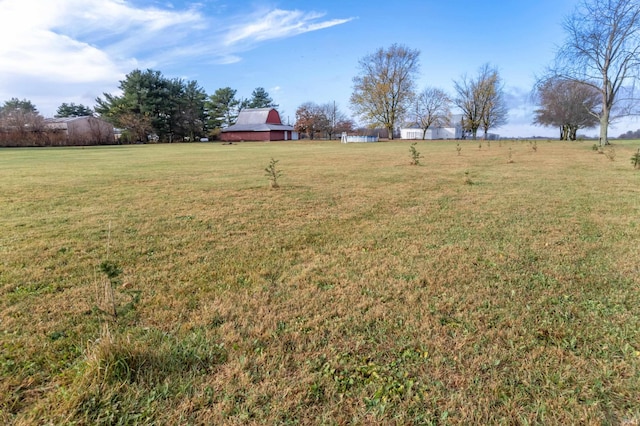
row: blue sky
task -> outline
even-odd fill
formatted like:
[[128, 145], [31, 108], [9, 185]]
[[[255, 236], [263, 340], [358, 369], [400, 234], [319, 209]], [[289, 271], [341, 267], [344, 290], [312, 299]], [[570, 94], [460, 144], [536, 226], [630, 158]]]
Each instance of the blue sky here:
[[[51, 116], [62, 102], [73, 102], [93, 106], [95, 98], [104, 92], [117, 93], [118, 82], [131, 70], [149, 68], [161, 71], [165, 76], [196, 80], [210, 94], [220, 87], [236, 88], [238, 97], [249, 97], [255, 87], [264, 87], [278, 104], [284, 120], [294, 121], [296, 107], [307, 101], [322, 103], [335, 102], [346, 113], [351, 114], [349, 99], [359, 59], [381, 47], [399, 43], [421, 52], [418, 88], [435, 85], [453, 95], [453, 82], [465, 74], [473, 77], [481, 64], [488, 63], [498, 68], [504, 81], [510, 108], [509, 124], [495, 131], [504, 136], [556, 136], [557, 129], [531, 126], [533, 108], [529, 96], [534, 81], [552, 61], [556, 50], [563, 40], [562, 20], [580, 0], [405, 0], [383, 1], [315, 0], [297, 1], [179, 0], [0, 0], [0, 65], [0, 102], [14, 97], [30, 99], [45, 116]], [[612, 136], [640, 126], [636, 122], [628, 121], [613, 127]], [[586, 134], [597, 134], [594, 128]]]

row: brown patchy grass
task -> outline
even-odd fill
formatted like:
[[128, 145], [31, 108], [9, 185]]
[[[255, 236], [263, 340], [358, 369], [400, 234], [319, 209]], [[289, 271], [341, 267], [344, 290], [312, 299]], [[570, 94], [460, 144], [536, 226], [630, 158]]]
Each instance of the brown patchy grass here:
[[[639, 143], [616, 144], [615, 162], [593, 152], [589, 143], [538, 142], [536, 151], [526, 142], [462, 143], [459, 156], [454, 142], [418, 143], [422, 165], [411, 166], [408, 142], [345, 145], [324, 142], [167, 145], [74, 149], [0, 150], [0, 329], [0, 421], [8, 424], [637, 424], [640, 420], [640, 175], [628, 162]], [[123, 270], [113, 286], [118, 318], [103, 313], [100, 289], [106, 279], [98, 267], [108, 259]], [[271, 158], [278, 160], [280, 189], [271, 189], [263, 171]]]

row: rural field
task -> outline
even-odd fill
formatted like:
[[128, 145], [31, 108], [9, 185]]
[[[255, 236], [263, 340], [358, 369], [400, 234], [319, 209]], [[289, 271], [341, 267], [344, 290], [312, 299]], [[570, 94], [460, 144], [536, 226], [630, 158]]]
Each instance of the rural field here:
[[[217, 143], [46, 149], [1, 149], [0, 158], [0, 423], [9, 425], [256, 424], [506, 424], [573, 424], [640, 425], [640, 173], [630, 162], [640, 142], [617, 142], [603, 154], [592, 150], [592, 142], [508, 141], [487, 143], [457, 142], [419, 142], [420, 165], [411, 165], [409, 141], [366, 144], [327, 142]], [[280, 171], [279, 188], [271, 188], [264, 170], [274, 158]]]

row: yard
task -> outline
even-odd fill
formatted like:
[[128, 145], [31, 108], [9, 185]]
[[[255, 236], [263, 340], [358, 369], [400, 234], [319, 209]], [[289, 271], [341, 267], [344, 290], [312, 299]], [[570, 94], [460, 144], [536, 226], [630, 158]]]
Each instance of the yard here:
[[[224, 145], [215, 143], [81, 148], [0, 149], [0, 422], [4, 424], [586, 424], [640, 425], [640, 173], [629, 162], [640, 142], [616, 142], [604, 155], [591, 150], [591, 142], [508, 141], [485, 143], [441, 141], [417, 143], [421, 165], [412, 165], [407, 141], [358, 144], [301, 141]], [[271, 189], [264, 169], [273, 157], [282, 173], [278, 189]]]

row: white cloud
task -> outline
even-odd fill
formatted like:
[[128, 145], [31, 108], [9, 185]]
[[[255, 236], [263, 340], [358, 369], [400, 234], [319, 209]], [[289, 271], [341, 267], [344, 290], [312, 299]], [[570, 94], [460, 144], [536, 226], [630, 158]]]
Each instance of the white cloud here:
[[[195, 11], [174, 12], [155, 9], [136, 9], [123, 0], [60, 0], [52, 1], [30, 0], [0, 0], [2, 11], [0, 15], [0, 39], [12, 41], [0, 44], [0, 75], [4, 76], [0, 83], [0, 101], [15, 97], [30, 96], [45, 114], [51, 114], [53, 107], [70, 98], [81, 98], [87, 103], [92, 104], [94, 98], [105, 90], [114, 88], [126, 73], [146, 60], [145, 49], [157, 47], [166, 40], [161, 35], [167, 28], [201, 24], [203, 18]], [[55, 97], [55, 101], [48, 100]]]
[[325, 15], [324, 14], [313, 12], [306, 13], [298, 10], [288, 11], [286, 10], [276, 9], [268, 12], [260, 11], [253, 14], [248, 18], [248, 23], [246, 18], [239, 23], [232, 25], [224, 41], [225, 46], [233, 46], [240, 45], [245, 43], [252, 44], [257, 42], [293, 36], [342, 24], [350, 21], [352, 19], [339, 19], [316, 22]]
[[89, 103], [104, 91], [113, 91], [125, 74], [135, 68], [161, 67], [165, 64], [183, 60], [201, 60], [205, 58], [221, 64], [231, 64], [241, 60], [240, 53], [247, 51], [268, 40], [288, 37], [341, 24], [349, 20], [323, 20], [323, 13], [279, 10], [262, 11], [240, 17], [213, 18], [203, 15], [203, 4], [195, 4], [190, 8], [179, 10], [170, 4], [159, 7], [140, 7], [127, 0], [0, 0], [0, 39], [5, 40], [0, 47], [0, 102], [10, 98], [30, 96], [43, 113], [52, 113], [41, 105], [42, 101], [56, 97], [51, 103], [57, 105], [72, 98], [82, 98]]

